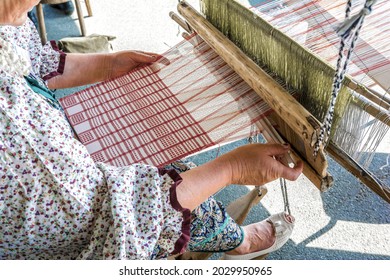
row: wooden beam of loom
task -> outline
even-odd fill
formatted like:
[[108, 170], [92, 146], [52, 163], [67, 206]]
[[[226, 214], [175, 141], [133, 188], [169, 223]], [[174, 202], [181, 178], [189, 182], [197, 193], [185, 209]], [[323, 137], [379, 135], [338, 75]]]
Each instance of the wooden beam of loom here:
[[367, 170], [362, 167], [353, 159], [347, 154], [338, 147], [331, 142], [330, 143], [327, 148], [327, 150], [332, 157], [340, 164], [343, 166], [348, 166], [348, 171], [355, 176], [359, 178], [362, 182], [383, 199], [390, 204], [390, 190], [388, 186], [386, 186], [372, 175], [370, 171]]
[[[334, 159], [346, 169], [361, 180], [366, 185], [386, 201], [390, 203], [390, 190], [381, 182], [375, 178], [375, 176], [357, 163], [351, 164], [351, 161], [345, 160], [350, 157], [348, 154], [339, 148], [337, 148], [338, 152], [337, 156], [334, 155], [334, 145], [330, 144], [327, 148]], [[301, 145], [295, 141], [297, 138], [294, 131], [287, 126], [284, 119], [280, 118], [275, 112], [270, 118], [274, 124], [265, 126], [263, 125], [258, 126], [261, 131], [268, 142], [276, 142], [281, 143], [285, 141], [281, 140], [272, 136], [275, 130], [274, 127], [278, 127], [279, 132], [287, 139], [294, 139], [289, 141], [295, 142], [294, 146]], [[305, 157], [300, 155], [293, 150], [293, 157], [297, 160], [299, 159], [304, 161], [304, 168], [303, 173], [314, 185], [322, 191], [327, 190], [333, 183], [333, 178], [328, 174], [324, 178], [313, 169], [311, 165], [305, 162]], [[376, 106], [375, 102], [370, 104], [366, 101], [358, 97], [354, 102], [357, 103], [363, 103], [360, 107], [364, 108], [364, 110], [384, 123], [388, 125], [390, 120], [388, 110], [386, 110], [386, 104], [382, 102], [382, 107], [374, 107]], [[367, 90], [355, 83], [349, 83], [349, 85], [354, 91], [358, 86], [357, 92]]]
[[178, 4], [178, 11], [195, 31], [220, 55], [229, 66], [263, 98], [268, 104], [288, 125], [298, 135], [299, 139], [289, 139], [287, 134], [287, 139], [316, 172], [323, 178], [328, 177], [327, 168], [328, 165], [323, 146], [316, 157], [313, 156], [314, 152], [313, 144], [319, 135], [320, 123], [301, 105], [287, 92], [256, 64], [250, 59], [235, 45], [193, 8], [187, 2], [183, 1]]

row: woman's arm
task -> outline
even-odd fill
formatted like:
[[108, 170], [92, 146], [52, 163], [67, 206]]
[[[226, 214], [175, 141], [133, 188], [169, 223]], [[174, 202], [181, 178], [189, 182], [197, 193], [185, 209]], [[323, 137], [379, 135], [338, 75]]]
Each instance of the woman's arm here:
[[56, 89], [73, 87], [91, 84], [118, 77], [125, 74], [130, 71], [143, 64], [147, 64], [155, 62], [159, 58], [158, 54], [135, 51], [124, 51], [120, 52], [105, 54], [67, 54], [65, 64], [64, 73], [48, 80], [48, 87], [51, 89]]
[[230, 184], [249, 185], [263, 185], [281, 177], [290, 180], [297, 180], [303, 169], [302, 161], [298, 163], [292, 168], [284, 165], [275, 159], [289, 152], [289, 145], [269, 144], [250, 144], [236, 149], [212, 161], [180, 174], [183, 180], [176, 190], [177, 194], [177, 198], [182, 207], [192, 210], [204, 201], [210, 196], [214, 194], [224, 187]]

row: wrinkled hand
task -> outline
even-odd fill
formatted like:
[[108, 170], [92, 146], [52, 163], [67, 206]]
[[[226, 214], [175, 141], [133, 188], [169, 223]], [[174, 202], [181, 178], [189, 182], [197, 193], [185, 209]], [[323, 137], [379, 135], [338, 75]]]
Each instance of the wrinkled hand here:
[[157, 54], [153, 53], [137, 51], [123, 51], [117, 52], [112, 54], [111, 65], [111, 69], [110, 78], [114, 78], [119, 77], [129, 72], [134, 69], [143, 65], [152, 63], [157, 61], [162, 56]]
[[250, 144], [238, 148], [224, 155], [230, 164], [231, 168], [231, 184], [248, 185], [262, 185], [282, 177], [289, 180], [297, 180], [303, 169], [303, 163], [299, 162], [293, 167], [286, 166], [276, 159], [288, 153], [290, 148], [289, 145], [271, 144]]

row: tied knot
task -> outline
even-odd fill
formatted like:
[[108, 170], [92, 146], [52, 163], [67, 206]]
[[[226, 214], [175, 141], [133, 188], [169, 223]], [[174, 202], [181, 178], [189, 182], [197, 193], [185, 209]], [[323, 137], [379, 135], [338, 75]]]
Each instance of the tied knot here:
[[352, 30], [359, 25], [361, 25], [365, 16], [370, 14], [372, 11], [372, 6], [378, 1], [376, 0], [366, 0], [366, 2], [364, 6], [361, 10], [360, 12], [349, 18], [347, 17], [345, 20], [339, 27], [336, 31], [342, 38], [344, 38], [348, 37]]
[[365, 16], [370, 14], [372, 11], [372, 9], [373, 5], [379, 0], [367, 0], [361, 12], [361, 14]]
[[372, 8], [370, 7], [364, 7], [361, 12], [363, 15], [368, 15], [372, 12]]

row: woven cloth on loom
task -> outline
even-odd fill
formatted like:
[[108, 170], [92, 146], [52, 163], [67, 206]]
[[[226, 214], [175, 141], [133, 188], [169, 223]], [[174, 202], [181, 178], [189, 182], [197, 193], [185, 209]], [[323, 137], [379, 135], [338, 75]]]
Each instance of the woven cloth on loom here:
[[118, 166], [123, 166], [138, 162], [161, 166], [214, 145], [248, 137], [256, 133], [252, 125], [271, 110], [250, 87], [197, 35], [187, 41], [183, 41], [171, 49], [156, 63], [136, 70], [114, 80], [98, 84], [62, 99], [60, 101], [71, 124], [75, 130], [80, 140], [87, 148], [94, 160]]

